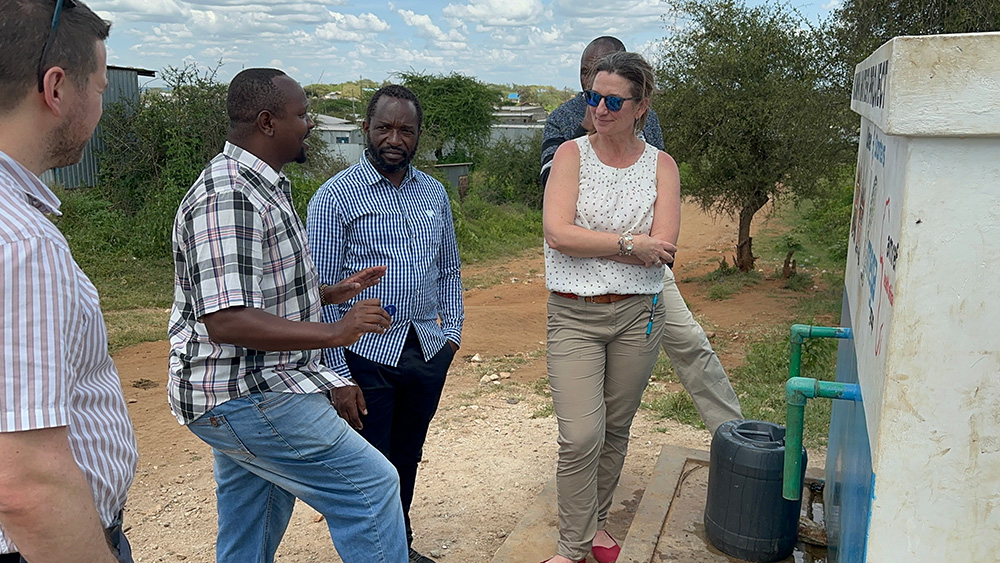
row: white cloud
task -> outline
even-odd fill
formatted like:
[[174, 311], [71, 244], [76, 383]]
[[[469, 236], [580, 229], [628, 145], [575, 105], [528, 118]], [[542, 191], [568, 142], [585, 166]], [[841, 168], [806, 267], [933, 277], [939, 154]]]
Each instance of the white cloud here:
[[512, 27], [536, 25], [543, 16], [545, 9], [540, 0], [471, 0], [466, 4], [449, 4], [441, 11], [445, 16], [453, 18], [467, 19], [477, 23], [479, 28], [500, 27]]
[[340, 42], [363, 42], [370, 39], [377, 33], [389, 30], [390, 26], [387, 22], [370, 13], [363, 14], [359, 16], [330, 12], [329, 17], [334, 20], [316, 27], [316, 36], [321, 39]]
[[409, 10], [398, 10], [399, 15], [401, 16], [405, 24], [416, 29], [419, 35], [430, 38], [438, 42], [446, 42], [459, 43], [464, 41], [465, 37], [457, 30], [453, 28], [446, 33], [432, 21], [429, 15], [417, 14]]
[[821, 10], [826, 11], [831, 11], [839, 9], [843, 3], [839, 0], [830, 0], [821, 6]]

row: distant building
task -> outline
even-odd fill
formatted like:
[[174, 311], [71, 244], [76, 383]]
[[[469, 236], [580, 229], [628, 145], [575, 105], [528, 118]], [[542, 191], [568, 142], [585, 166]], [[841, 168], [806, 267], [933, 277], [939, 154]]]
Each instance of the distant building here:
[[[53, 169], [44, 173], [40, 179], [47, 184], [58, 184], [68, 188], [91, 186], [96, 184], [98, 169], [96, 153], [104, 149], [101, 137], [101, 127], [99, 124], [93, 136], [85, 148], [81, 161], [77, 164], [71, 166]], [[139, 76], [148, 77], [154, 77], [156, 72], [146, 69], [115, 66], [108, 65], [107, 69], [108, 87], [104, 92], [102, 98], [102, 105], [106, 109], [112, 104], [125, 100], [137, 103], [140, 97]]]
[[353, 163], [359, 160], [364, 148], [364, 134], [362, 129], [355, 123], [348, 120], [332, 116], [320, 114], [314, 117], [316, 125], [310, 134], [319, 137], [326, 143], [329, 154], [343, 158], [349, 163]]
[[537, 105], [523, 105], [519, 106], [503, 106], [499, 108], [493, 113], [496, 123], [505, 125], [512, 124], [517, 124], [522, 125], [527, 124], [544, 123], [548, 115], [545, 109]]

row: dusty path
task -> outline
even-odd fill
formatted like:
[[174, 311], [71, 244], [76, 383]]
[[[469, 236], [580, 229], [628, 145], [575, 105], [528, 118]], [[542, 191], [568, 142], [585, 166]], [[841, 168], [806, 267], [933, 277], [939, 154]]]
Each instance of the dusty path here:
[[[426, 445], [411, 515], [416, 533], [415, 548], [444, 561], [488, 561], [556, 469], [555, 420], [546, 410], [544, 353], [545, 292], [541, 252], [537, 251], [504, 264], [476, 265], [465, 268], [466, 287], [492, 286], [467, 290], [463, 345], [454, 364]], [[160, 341], [123, 350], [115, 356], [139, 442], [140, 466], [126, 512], [126, 524], [137, 562], [214, 562], [215, 506], [210, 449], [174, 420], [166, 403], [165, 384], [167, 342]], [[728, 369], [742, 358], [747, 333], [762, 325], [787, 325], [791, 322], [789, 302], [795, 298], [766, 282], [727, 301], [708, 301], [702, 287], [681, 283], [680, 290], [712, 336]], [[722, 256], [732, 256], [736, 230], [732, 221], [717, 221], [686, 204], [676, 273], [679, 280], [714, 269]], [[708, 431], [657, 419], [642, 410], [636, 418], [625, 471], [648, 477], [662, 444], [708, 449]], [[315, 510], [299, 505], [278, 552], [279, 562], [337, 561], [325, 522], [317, 521]], [[499, 383], [481, 383], [481, 378], [496, 373]]]

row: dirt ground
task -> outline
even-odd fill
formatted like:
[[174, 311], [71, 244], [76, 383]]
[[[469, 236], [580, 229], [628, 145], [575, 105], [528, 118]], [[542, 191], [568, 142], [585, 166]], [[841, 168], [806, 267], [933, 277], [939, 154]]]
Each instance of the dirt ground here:
[[[468, 290], [465, 295], [466, 317], [462, 347], [452, 367], [439, 410], [429, 432], [411, 514], [415, 532], [414, 548], [441, 561], [485, 561], [495, 552], [554, 473], [556, 461], [556, 424], [544, 392], [545, 289], [543, 260], [540, 250], [503, 264], [469, 265], [463, 270]], [[214, 562], [215, 518], [214, 484], [210, 449], [177, 423], [168, 409], [165, 387], [168, 343], [164, 340], [128, 348], [115, 355], [139, 445], [140, 464], [125, 513], [125, 526], [138, 562]], [[718, 349], [724, 365], [730, 369], [741, 360], [748, 336], [764, 327], [790, 325], [795, 294], [779, 288], [778, 282], [769, 280], [725, 301], [706, 300], [704, 287], [680, 282], [680, 290]], [[675, 274], [678, 280], [713, 270], [722, 256], [732, 257], [737, 227], [732, 220], [714, 218], [685, 203]], [[710, 439], [708, 431], [657, 418], [641, 409], [634, 424], [625, 471], [648, 478], [663, 444], [708, 450]], [[276, 557], [281, 562], [338, 561], [326, 524], [313, 509], [299, 503]], [[820, 463], [823, 452], [810, 452], [811, 464]], [[679, 389], [676, 383], [656, 382], [651, 385]]]

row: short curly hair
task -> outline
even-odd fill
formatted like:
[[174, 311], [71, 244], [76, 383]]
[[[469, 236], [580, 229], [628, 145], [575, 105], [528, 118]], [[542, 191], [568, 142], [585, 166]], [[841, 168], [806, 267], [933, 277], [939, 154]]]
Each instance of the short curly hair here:
[[284, 116], [286, 97], [279, 87], [274, 84], [274, 78], [287, 75], [282, 70], [267, 68], [250, 68], [242, 71], [235, 76], [230, 83], [227, 96], [227, 112], [230, 122], [230, 133], [237, 138], [245, 138], [251, 131], [258, 115], [266, 110], [276, 117]]
[[423, 111], [420, 102], [414, 93], [409, 89], [400, 85], [386, 85], [377, 90], [372, 96], [366, 110], [365, 122], [370, 123], [373, 116], [379, 100], [383, 96], [411, 101], [414, 105], [416, 110], [418, 122], [418, 128], [422, 128]]

